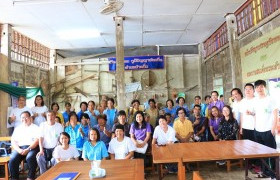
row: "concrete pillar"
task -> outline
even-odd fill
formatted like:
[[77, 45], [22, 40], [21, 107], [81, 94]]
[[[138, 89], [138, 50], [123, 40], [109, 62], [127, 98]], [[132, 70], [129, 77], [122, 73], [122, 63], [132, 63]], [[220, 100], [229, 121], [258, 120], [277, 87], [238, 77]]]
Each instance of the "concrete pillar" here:
[[202, 101], [203, 103], [203, 96], [202, 91], [203, 93], [202, 86], [203, 88], [202, 84], [203, 84], [202, 80], [203, 76], [202, 67], [203, 63], [202, 65], [202, 51], [203, 47], [202, 49], [202, 44], [199, 44], [198, 47], [199, 56], [198, 65], [198, 88], [199, 92], [198, 93], [200, 97], [201, 95]]
[[[56, 50], [52, 49], [50, 51], [50, 56], [49, 71], [49, 84], [54, 84], [56, 81], [57, 74], [56, 71], [57, 73], [56, 69], [58, 68], [53, 65], [56, 63]], [[54, 93], [55, 89], [56, 88], [53, 88], [48, 90], [49, 92], [49, 102], [50, 102], [54, 101], [52, 99], [52, 94]]]
[[230, 56], [232, 75], [232, 88], [238, 87], [241, 88], [242, 86], [242, 82], [241, 63], [240, 50], [237, 32], [237, 27], [236, 18], [234, 14], [227, 14], [226, 17], [226, 22], [228, 31], [226, 32], [228, 33], [229, 47]]
[[124, 17], [121, 17], [118, 16], [114, 17], [115, 22], [116, 34], [116, 73], [117, 93], [117, 99], [118, 109], [121, 110], [125, 110], [126, 105], [125, 94], [125, 79], [124, 74], [125, 76], [124, 69], [124, 40], [123, 23]]
[[[9, 83], [10, 62], [11, 58], [11, 36], [12, 30], [10, 25], [8, 24], [4, 24], [3, 26], [2, 24], [1, 42], [0, 62], [1, 63], [0, 70], [0, 82], [3, 83]], [[5, 92], [1, 91], [0, 92], [0, 128], [1, 126], [0, 132], [0, 136], [4, 136], [8, 135], [7, 124], [7, 109], [10, 105], [10, 95]]]

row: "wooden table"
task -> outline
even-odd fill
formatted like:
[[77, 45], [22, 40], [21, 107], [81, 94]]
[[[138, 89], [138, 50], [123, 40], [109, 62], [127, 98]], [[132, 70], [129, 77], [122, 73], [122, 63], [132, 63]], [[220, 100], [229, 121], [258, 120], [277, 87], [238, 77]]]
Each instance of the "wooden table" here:
[[[133, 159], [131, 160], [102, 160], [101, 164], [101, 168], [104, 168], [106, 171], [106, 175], [104, 179], [117, 180], [121, 179], [134, 180], [143, 180], [144, 178], [144, 161], [141, 159]], [[87, 180], [89, 179], [89, 171], [91, 167], [91, 162], [89, 161], [65, 161], [59, 163], [37, 178], [39, 180], [44, 180], [48, 179], [49, 180], [53, 179], [61, 173], [66, 172], [79, 172], [81, 173], [78, 177], [77, 179], [80, 180], [86, 179]]]
[[[165, 146], [153, 146], [152, 150], [153, 158], [153, 163], [159, 164], [170, 163], [176, 163], [181, 157], [183, 162], [198, 162], [207, 161], [226, 160], [241, 159], [245, 159], [245, 178], [248, 179], [248, 159], [253, 158], [263, 158], [272, 157], [276, 159], [276, 175], [279, 180], [279, 158], [280, 154], [276, 150], [252, 141], [248, 140], [236, 140], [234, 141], [221, 141], [207, 142], [185, 143], [181, 143], [173, 144]], [[159, 168], [159, 179], [162, 179], [160, 168]]]

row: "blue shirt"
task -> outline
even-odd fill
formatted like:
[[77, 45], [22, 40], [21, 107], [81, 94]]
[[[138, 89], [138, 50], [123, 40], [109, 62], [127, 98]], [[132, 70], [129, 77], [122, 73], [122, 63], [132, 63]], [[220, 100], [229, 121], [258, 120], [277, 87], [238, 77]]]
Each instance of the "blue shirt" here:
[[79, 150], [82, 150], [84, 142], [84, 139], [79, 131], [79, 128], [82, 126], [79, 124], [77, 124], [73, 129], [71, 125], [70, 125], [65, 128], [65, 132], [67, 132], [70, 136], [70, 144], [74, 146]]
[[94, 110], [94, 112], [95, 116], [93, 116], [91, 112], [88, 110], [84, 112], [87, 113], [89, 115], [90, 121], [90, 126], [91, 128], [98, 124], [97, 121], [96, 116], [100, 114], [98, 110]]
[[[207, 105], [202, 103], [200, 105], [201, 108], [200, 113], [201, 116], [205, 117], [205, 116]], [[194, 104], [192, 104], [191, 107], [192, 110], [194, 108]]]
[[108, 109], [104, 110], [103, 115], [104, 113], [107, 117], [107, 126], [108, 124], [111, 130], [114, 124], [115, 119], [117, 115], [117, 109], [113, 108], [115, 109], [110, 109], [106, 108]]
[[67, 123], [69, 120], [69, 113], [68, 115], [67, 111], [66, 111], [62, 113], [64, 119], [64, 123]]
[[165, 113], [170, 113], [172, 117], [173, 120], [176, 115], [176, 108], [174, 107], [171, 108], [173, 109], [169, 109], [167, 106], [166, 108], [164, 108]]
[[77, 114], [78, 118], [78, 122], [81, 122], [81, 115], [87, 111], [83, 112], [81, 109]]
[[84, 142], [88, 140], [88, 136], [90, 128], [89, 125], [84, 126], [82, 125], [81, 124], [82, 130], [84, 133]]
[[[184, 116], [189, 117], [190, 116], [190, 112], [187, 105], [185, 104], [184, 103], [183, 107], [186, 111], [186, 115]], [[181, 106], [178, 105], [175, 107], [176, 111], [174, 112], [177, 112], [177, 109], [181, 107]], [[175, 120], [178, 116], [176, 113]]]
[[[105, 144], [107, 148], [108, 148], [110, 140], [111, 140], [111, 137], [108, 137], [104, 132], [100, 130], [100, 126], [98, 124], [93, 127], [97, 129], [98, 129], [98, 130], [100, 134], [100, 141], [103, 141]], [[111, 130], [107, 124], [106, 123], [106, 127], [105, 125], [107, 131], [111, 132]]]
[[102, 160], [104, 158], [108, 157], [108, 153], [105, 145], [104, 142], [100, 141], [98, 141], [95, 145], [94, 147], [91, 143], [92, 142], [86, 141], [83, 146], [82, 157], [83, 158], [87, 158], [87, 159], [92, 161], [93, 160]]

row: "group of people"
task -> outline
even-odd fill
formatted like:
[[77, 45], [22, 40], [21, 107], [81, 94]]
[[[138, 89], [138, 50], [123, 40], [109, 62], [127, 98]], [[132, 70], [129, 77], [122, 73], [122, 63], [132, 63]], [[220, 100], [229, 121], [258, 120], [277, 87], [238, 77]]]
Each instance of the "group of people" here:
[[[85, 102], [81, 102], [80, 107], [81, 110], [77, 113], [71, 110], [71, 103], [65, 103], [65, 111], [61, 114], [57, 103], [52, 103], [50, 111], [44, 104], [43, 97], [39, 95], [35, 97], [35, 107], [30, 109], [25, 106], [25, 97], [20, 96], [18, 99], [18, 107], [13, 109], [7, 122], [15, 127], [11, 140], [14, 151], [13, 150], [9, 164], [12, 179], [18, 179], [19, 175], [19, 164], [25, 158], [29, 168], [28, 179], [34, 179], [37, 165], [39, 166], [41, 175], [47, 170], [48, 165], [53, 165], [61, 161], [76, 160], [84, 160], [121, 159], [142, 158], [145, 160], [147, 150], [151, 144], [156, 145], [165, 145], [175, 143], [181, 143], [222, 140], [234, 140], [240, 138], [240, 133], [245, 140], [246, 138], [276, 149], [275, 135], [278, 112], [276, 102], [266, 94], [266, 82], [262, 80], [258, 80], [254, 84], [246, 84], [244, 88], [245, 98], [239, 88], [232, 89], [231, 95], [234, 100], [231, 106], [225, 105], [223, 101], [219, 100], [219, 95], [217, 91], [212, 91], [210, 95], [205, 96], [205, 103], [201, 103], [201, 96], [195, 96], [194, 101], [189, 110], [183, 97], [177, 97], [175, 106], [174, 100], [168, 99], [165, 107], [159, 110], [154, 99], [149, 99], [146, 109], [141, 106], [139, 100], [133, 100], [129, 109], [117, 111], [114, 100], [110, 98], [102, 101], [98, 109], [97, 109], [94, 101]], [[254, 98], [254, 91], [258, 96]], [[266, 175], [272, 175], [265, 171]]]

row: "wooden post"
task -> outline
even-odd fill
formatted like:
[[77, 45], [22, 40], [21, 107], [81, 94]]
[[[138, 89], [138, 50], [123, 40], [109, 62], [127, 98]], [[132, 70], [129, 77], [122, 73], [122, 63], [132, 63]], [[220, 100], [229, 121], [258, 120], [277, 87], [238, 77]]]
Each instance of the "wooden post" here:
[[116, 29], [116, 73], [117, 93], [117, 100], [118, 110], [125, 110], [126, 105], [125, 94], [125, 87], [124, 60], [124, 40], [123, 23], [124, 17], [121, 17], [118, 16], [114, 17]]

